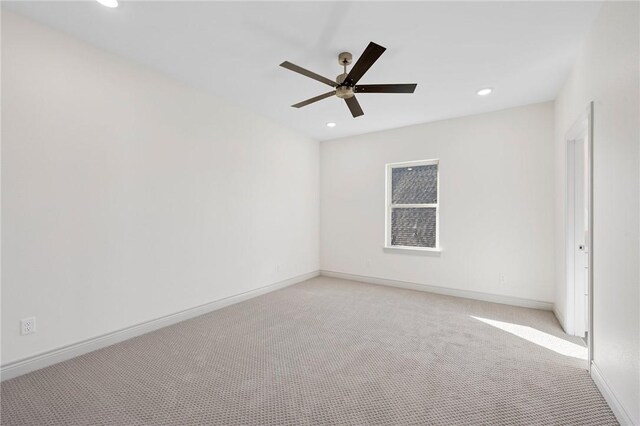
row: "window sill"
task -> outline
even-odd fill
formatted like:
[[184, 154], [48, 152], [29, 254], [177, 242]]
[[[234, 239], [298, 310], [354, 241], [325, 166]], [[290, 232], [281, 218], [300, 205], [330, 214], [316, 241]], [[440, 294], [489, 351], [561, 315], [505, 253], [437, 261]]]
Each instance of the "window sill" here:
[[434, 248], [422, 247], [400, 246], [392, 246], [384, 245], [383, 250], [387, 252], [410, 253], [418, 254], [433, 255], [438, 256], [442, 251], [441, 247]]

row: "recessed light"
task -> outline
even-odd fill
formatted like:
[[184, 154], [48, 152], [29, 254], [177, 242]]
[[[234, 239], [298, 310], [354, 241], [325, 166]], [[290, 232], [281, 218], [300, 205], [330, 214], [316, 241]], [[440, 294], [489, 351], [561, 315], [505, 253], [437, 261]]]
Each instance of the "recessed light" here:
[[111, 8], [116, 8], [118, 5], [118, 1], [116, 0], [95, 0], [97, 1], [104, 6]]
[[336, 126], [336, 123], [334, 122], [328, 122], [327, 121], [326, 126], [332, 128]]
[[492, 93], [493, 89], [491, 88], [484, 88], [477, 91], [477, 95], [482, 96], [486, 96]]

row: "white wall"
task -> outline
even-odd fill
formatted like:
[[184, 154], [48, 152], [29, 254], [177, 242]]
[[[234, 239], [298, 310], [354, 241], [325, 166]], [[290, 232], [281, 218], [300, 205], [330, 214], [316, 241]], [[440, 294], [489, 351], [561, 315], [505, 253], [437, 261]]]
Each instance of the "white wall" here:
[[[2, 13], [2, 231], [2, 363], [6, 364], [25, 357], [279, 281], [318, 269], [319, 185], [319, 143], [307, 139], [266, 120], [93, 47], [7, 12]], [[37, 316], [37, 334], [19, 336], [20, 318]]]
[[[549, 102], [490, 113], [431, 123], [325, 142], [321, 143], [321, 266], [323, 270], [549, 302], [554, 301], [553, 217], [553, 104]], [[440, 158], [440, 240], [443, 250], [440, 255], [384, 251], [385, 207], [385, 163], [435, 158]]]
[[565, 134], [586, 108], [590, 101], [594, 101], [594, 145], [593, 149], [594, 209], [593, 249], [594, 259], [594, 331], [594, 363], [628, 415], [636, 424], [640, 424], [640, 272], [639, 196], [640, 168], [639, 132], [640, 109], [639, 2], [605, 2], [579, 59], [555, 102], [556, 140], [556, 201], [557, 249], [556, 303], [562, 310], [566, 302], [566, 285], [564, 277], [564, 213], [566, 162]]

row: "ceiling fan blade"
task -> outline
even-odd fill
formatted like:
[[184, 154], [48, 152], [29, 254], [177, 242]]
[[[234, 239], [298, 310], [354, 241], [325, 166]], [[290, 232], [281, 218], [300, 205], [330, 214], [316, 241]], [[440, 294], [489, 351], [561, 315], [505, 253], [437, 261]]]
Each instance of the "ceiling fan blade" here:
[[329, 97], [333, 96], [337, 92], [333, 91], [331, 91], [321, 95], [311, 98], [293, 105], [292, 106], [292, 107], [297, 108], [299, 108], [310, 104]]
[[382, 54], [387, 49], [375, 43], [371, 42], [369, 44], [358, 60], [354, 65], [345, 79], [344, 84], [351, 86], [355, 85]]
[[353, 96], [350, 98], [345, 99], [345, 101], [351, 112], [353, 117], [355, 118], [364, 115], [364, 113], [360, 105], [355, 96]]
[[375, 84], [371, 85], [359, 85], [355, 86], [354, 91], [356, 93], [414, 93], [417, 86], [417, 84]]
[[289, 62], [285, 60], [280, 66], [295, 72], [306, 76], [318, 81], [326, 84], [333, 87], [337, 87], [337, 83], [327, 78], [305, 69]]

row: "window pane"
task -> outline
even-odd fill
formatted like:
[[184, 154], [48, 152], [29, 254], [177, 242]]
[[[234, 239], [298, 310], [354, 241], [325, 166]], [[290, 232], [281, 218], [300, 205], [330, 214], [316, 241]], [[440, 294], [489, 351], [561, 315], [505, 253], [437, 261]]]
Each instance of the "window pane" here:
[[391, 214], [391, 245], [418, 247], [428, 247], [435, 248], [436, 242], [436, 208], [393, 208]]
[[410, 167], [396, 168], [392, 168], [392, 203], [397, 204], [433, 204], [437, 203], [437, 172], [438, 164], [430, 165]]

